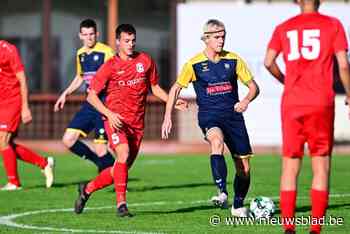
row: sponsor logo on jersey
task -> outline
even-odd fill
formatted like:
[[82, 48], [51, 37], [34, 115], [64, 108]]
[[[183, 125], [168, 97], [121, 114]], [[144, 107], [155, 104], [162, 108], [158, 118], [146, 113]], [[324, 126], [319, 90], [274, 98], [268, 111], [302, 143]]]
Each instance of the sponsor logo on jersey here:
[[209, 71], [208, 63], [206, 61], [205, 63], [201, 63], [202, 68], [202, 72], [206, 72]]
[[119, 70], [118, 72], [117, 70], [117, 75], [120, 75], [125, 73], [125, 71], [123, 70]]
[[0, 124], [0, 129], [6, 129], [7, 127], [7, 125], [5, 124]]
[[208, 95], [218, 95], [232, 92], [232, 86], [230, 82], [222, 82], [218, 83], [208, 84], [208, 86], [206, 90]]
[[140, 77], [142, 78], [138, 78], [126, 81], [122, 80], [121, 80], [117, 83], [121, 86], [133, 86], [138, 84], [146, 80], [146, 77]]
[[89, 85], [93, 77], [95, 76], [96, 72], [86, 72], [84, 73], [83, 74], [83, 79], [85, 82], [85, 83]]
[[137, 63], [136, 66], [136, 70], [139, 74], [140, 73], [144, 72], [144, 67], [142, 63]]

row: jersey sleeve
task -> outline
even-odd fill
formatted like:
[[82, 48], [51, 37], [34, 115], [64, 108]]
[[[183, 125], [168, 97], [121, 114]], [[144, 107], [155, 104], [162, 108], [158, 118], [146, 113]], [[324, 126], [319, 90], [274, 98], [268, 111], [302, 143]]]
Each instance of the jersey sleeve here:
[[336, 21], [336, 31], [335, 40], [333, 40], [333, 47], [334, 53], [336, 53], [340, 51], [347, 51], [348, 49], [348, 45], [345, 31], [343, 26], [340, 21]]
[[186, 87], [187, 88], [189, 83], [190, 83], [196, 80], [195, 75], [195, 73], [192, 64], [189, 62], [187, 62], [183, 67], [181, 72], [179, 76], [178, 77], [176, 82], [182, 87]]
[[237, 62], [236, 73], [238, 77], [238, 78], [243, 84], [247, 85], [247, 83], [253, 79], [253, 76], [247, 65], [243, 59], [239, 57], [238, 56]]
[[91, 81], [89, 88], [89, 90], [93, 90], [98, 94], [102, 90], [105, 88], [106, 84], [111, 77], [111, 64], [109, 63], [104, 63], [98, 70], [94, 77]]
[[156, 65], [154, 61], [152, 60], [154, 59], [150, 59], [150, 65], [149, 69], [147, 73], [148, 73], [148, 77], [150, 81], [151, 85], [157, 85], [158, 83], [159, 77]]
[[20, 72], [24, 71], [24, 67], [21, 60], [19, 53], [16, 47], [14, 46], [12, 46], [10, 53], [10, 66], [13, 72], [16, 74], [19, 72]]
[[269, 49], [273, 49], [274, 50], [278, 53], [282, 50], [282, 44], [280, 32], [280, 27], [277, 26], [274, 31], [271, 38], [269, 43], [268, 46]]
[[76, 75], [77, 75], [81, 76], [82, 74], [82, 68], [80, 62], [79, 55], [77, 52], [76, 59]]
[[114, 52], [112, 48], [108, 48], [106, 51], [105, 55], [105, 59], [104, 62], [108, 61], [109, 59], [113, 57], [115, 53]]

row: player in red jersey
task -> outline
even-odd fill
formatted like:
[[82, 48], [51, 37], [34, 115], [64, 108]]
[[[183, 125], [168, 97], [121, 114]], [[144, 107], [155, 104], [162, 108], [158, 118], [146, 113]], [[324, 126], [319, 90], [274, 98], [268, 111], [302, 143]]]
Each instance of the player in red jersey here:
[[[343, 26], [338, 19], [318, 13], [320, 0], [298, 0], [302, 13], [291, 18], [277, 26], [270, 41], [265, 59], [265, 65], [272, 75], [284, 85], [281, 107], [283, 142], [283, 151], [280, 200], [281, 215], [283, 219], [295, 217], [297, 181], [304, 149], [304, 144], [307, 143], [311, 157], [313, 177], [310, 195], [312, 206], [312, 216], [314, 220], [320, 220], [325, 214], [328, 203], [329, 191], [330, 158], [333, 145], [334, 117], [333, 65], [333, 60], [335, 56], [338, 63], [340, 77], [346, 91], [346, 102], [350, 102], [350, 84], [349, 65], [347, 55], [348, 46]], [[286, 65], [286, 74], [284, 75], [276, 63], [276, 59], [279, 53], [283, 53], [283, 58]], [[291, 224], [284, 224], [285, 233], [295, 233], [295, 226]], [[314, 222], [309, 233], [320, 233], [322, 227]]]
[[[136, 40], [136, 30], [131, 24], [121, 24], [116, 30], [116, 42], [119, 50], [118, 54], [102, 65], [90, 85], [90, 90], [87, 99], [93, 106], [107, 118], [105, 126], [108, 137], [109, 143], [114, 152], [117, 156], [116, 162], [113, 168], [111, 167], [104, 170], [93, 180], [87, 184], [81, 183], [78, 188], [79, 195], [75, 205], [75, 212], [78, 214], [82, 212], [86, 202], [91, 194], [95, 191], [103, 188], [113, 183], [114, 180], [117, 204], [117, 215], [123, 217], [125, 216], [130, 217], [126, 202], [126, 191], [128, 179], [128, 170], [132, 165], [137, 156], [144, 132], [144, 121], [146, 100], [149, 88], [155, 96], [166, 102], [168, 98], [168, 94], [158, 85], [158, 75], [155, 63], [147, 53], [134, 51]], [[104, 104], [99, 100], [97, 94], [105, 88], [107, 95]], [[187, 103], [181, 100], [177, 104], [178, 109], [182, 109], [186, 108]]]
[[46, 179], [46, 186], [51, 187], [53, 180], [53, 157], [45, 158], [38, 155], [22, 145], [15, 143], [14, 140], [21, 118], [24, 124], [31, 122], [32, 118], [28, 103], [28, 92], [24, 70], [21, 60], [16, 47], [8, 42], [0, 39], [0, 125], [0, 151], [3, 157], [3, 163], [7, 175], [8, 183], [0, 190], [5, 191], [16, 190], [21, 189], [21, 186], [17, 170], [17, 157], [22, 160], [42, 168]]

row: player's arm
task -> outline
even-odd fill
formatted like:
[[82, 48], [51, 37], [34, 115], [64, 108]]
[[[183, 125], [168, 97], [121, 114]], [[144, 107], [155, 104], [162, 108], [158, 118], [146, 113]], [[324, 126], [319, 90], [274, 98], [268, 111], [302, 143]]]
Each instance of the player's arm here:
[[22, 122], [26, 124], [27, 123], [31, 122], [32, 118], [31, 112], [29, 107], [28, 98], [28, 89], [27, 85], [26, 78], [24, 71], [22, 71], [17, 73], [16, 72], [16, 76], [19, 81], [20, 85], [20, 92], [21, 96], [22, 104], [21, 114]]
[[237, 112], [241, 112], [239, 113], [246, 111], [250, 102], [251, 102], [259, 95], [260, 91], [258, 86], [256, 82], [252, 79], [249, 81], [245, 83], [247, 84], [245, 84], [248, 88], [249, 90], [246, 96], [239, 102], [235, 104], [234, 109]]
[[120, 121], [124, 118], [119, 114], [113, 112], [105, 106], [98, 96], [98, 95], [105, 87], [107, 83], [111, 76], [111, 66], [109, 63], [105, 63], [100, 67], [95, 76], [91, 81], [90, 86], [88, 92], [87, 101], [98, 111], [106, 117], [111, 128], [115, 128], [117, 129], [121, 127], [122, 127], [122, 121]]
[[176, 83], [171, 87], [166, 105], [166, 108], [164, 116], [164, 118], [162, 126], [162, 139], [167, 139], [171, 131], [172, 125], [172, 113], [174, 106], [182, 88], [179, 84]]
[[98, 96], [98, 94], [95, 90], [91, 89], [90, 89], [88, 93], [87, 100], [95, 109], [105, 116], [106, 116], [111, 127], [114, 128], [118, 129], [118, 128], [122, 127], [122, 121], [121, 121], [123, 118], [120, 114], [112, 112], [112, 111], [105, 106]]
[[80, 63], [78, 55], [76, 58], [77, 72], [76, 76], [75, 77], [67, 88], [65, 89], [56, 102], [54, 106], [54, 111], [56, 112], [63, 108], [65, 104], [66, 100], [67, 95], [68, 96], [77, 90], [83, 83], [83, 77], [81, 76], [82, 72], [81, 64]]
[[[348, 105], [350, 104], [350, 71], [348, 59], [346, 51], [340, 51], [336, 53], [336, 58], [338, 63], [339, 73], [340, 79], [343, 85], [345, 91], [346, 97], [345, 103]], [[350, 117], [350, 108], [349, 110], [349, 119]]]
[[278, 58], [278, 53], [274, 50], [269, 48], [266, 53], [264, 64], [267, 69], [271, 74], [274, 77], [281, 83], [284, 84], [284, 79], [285, 77], [281, 70], [276, 62], [277, 56]]
[[[158, 97], [160, 99], [164, 102], [167, 102], [168, 100], [168, 95], [165, 90], [164, 90], [157, 84], [155, 85], [151, 85], [151, 90], [154, 96]], [[186, 110], [188, 106], [188, 102], [182, 99], [177, 99], [175, 103], [175, 108], [179, 110]]]

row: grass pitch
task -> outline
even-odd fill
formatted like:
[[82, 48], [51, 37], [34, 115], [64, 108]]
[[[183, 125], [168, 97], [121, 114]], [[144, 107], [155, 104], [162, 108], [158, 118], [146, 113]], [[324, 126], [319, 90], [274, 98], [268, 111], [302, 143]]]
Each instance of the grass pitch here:
[[[89, 163], [74, 156], [64, 155], [54, 155], [56, 160], [56, 178], [54, 186], [47, 190], [44, 185], [44, 178], [37, 167], [19, 162], [19, 168], [23, 190], [8, 192], [0, 192], [0, 233], [130, 233], [243, 233], [282, 233], [282, 228], [278, 225], [229, 225], [225, 223], [226, 217], [230, 217], [229, 209], [222, 209], [214, 208], [209, 201], [210, 197], [216, 193], [216, 188], [212, 183], [208, 157], [197, 155], [166, 155], [162, 156], [140, 155], [129, 174], [128, 197], [129, 209], [135, 216], [131, 218], [117, 218], [115, 211], [115, 194], [112, 186], [93, 194], [88, 202], [86, 211], [80, 215], [75, 215], [72, 210], [73, 204], [77, 195], [77, 183], [89, 180], [97, 175], [97, 170]], [[350, 157], [344, 156], [334, 156], [332, 161], [331, 194], [329, 207], [327, 215], [343, 221], [342, 225], [328, 225], [324, 227], [324, 233], [350, 233], [350, 198], [349, 183], [350, 173], [348, 169], [350, 162]], [[252, 197], [261, 195], [273, 198], [278, 209], [280, 157], [276, 155], [258, 155], [251, 160], [252, 176], [251, 188], [248, 194], [247, 205]], [[309, 194], [309, 188], [311, 181], [311, 171], [309, 158], [305, 156], [302, 173], [299, 178], [299, 186], [297, 206], [297, 216], [308, 216], [310, 211]], [[232, 184], [234, 169], [231, 158], [227, 156], [226, 159], [229, 169], [228, 181], [229, 199], [232, 200]], [[214, 226], [210, 224], [209, 219], [214, 215], [218, 215], [221, 219], [219, 224]], [[308, 233], [308, 226], [297, 226], [297, 233]], [[5, 176], [2, 168], [0, 174], [0, 183], [5, 184]], [[279, 217], [279, 209], [274, 216]]]

